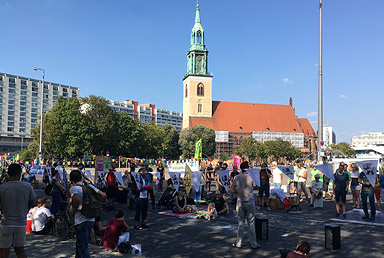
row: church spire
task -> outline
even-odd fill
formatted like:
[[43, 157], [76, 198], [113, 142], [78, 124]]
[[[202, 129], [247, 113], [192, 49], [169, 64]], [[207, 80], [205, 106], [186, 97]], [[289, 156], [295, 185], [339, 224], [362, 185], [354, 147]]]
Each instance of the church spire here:
[[186, 76], [191, 75], [195, 75], [212, 76], [208, 71], [208, 51], [205, 46], [205, 40], [204, 29], [201, 24], [200, 11], [199, 3], [197, 3], [196, 7], [195, 22], [191, 32], [191, 38], [190, 47], [189, 51], [187, 55], [188, 61], [187, 68], [187, 72]]
[[199, 4], [197, 1], [196, 9], [195, 22], [196, 23], [201, 23], [200, 17], [200, 13]]

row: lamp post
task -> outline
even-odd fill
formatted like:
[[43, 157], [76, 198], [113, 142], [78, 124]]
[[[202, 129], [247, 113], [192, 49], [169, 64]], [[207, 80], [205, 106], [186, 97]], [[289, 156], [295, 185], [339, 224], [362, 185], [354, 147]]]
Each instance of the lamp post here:
[[322, 78], [322, 0], [320, 0], [319, 9], [319, 63], [318, 84], [318, 145], [317, 143], [318, 149], [318, 162], [320, 162], [321, 158], [321, 152], [322, 148], [321, 144], [323, 140], [323, 103], [322, 90], [323, 92], [322, 85], [323, 87]]
[[43, 130], [43, 111], [44, 93], [44, 85], [45, 69], [40, 68], [36, 67], [34, 67], [33, 70], [38, 71], [42, 71], [42, 79], [41, 96], [41, 104], [40, 111], [41, 115], [40, 120], [40, 133], [39, 150], [39, 158], [41, 161], [42, 157], [42, 148]]

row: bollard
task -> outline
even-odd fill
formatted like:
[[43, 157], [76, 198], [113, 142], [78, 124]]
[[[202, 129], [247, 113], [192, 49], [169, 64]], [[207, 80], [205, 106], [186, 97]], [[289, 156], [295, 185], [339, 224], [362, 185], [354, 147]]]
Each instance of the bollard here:
[[262, 240], [267, 240], [268, 238], [268, 219], [266, 218], [260, 217], [256, 217], [255, 220], [256, 235], [257, 239]]
[[326, 224], [325, 227], [325, 248], [328, 249], [333, 250], [340, 249], [341, 247], [341, 242], [340, 227], [339, 225], [331, 224]]

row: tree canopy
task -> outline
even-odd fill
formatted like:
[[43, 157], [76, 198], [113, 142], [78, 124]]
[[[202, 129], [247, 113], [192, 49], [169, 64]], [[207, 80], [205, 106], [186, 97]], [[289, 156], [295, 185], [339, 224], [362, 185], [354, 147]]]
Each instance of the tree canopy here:
[[212, 157], [214, 154], [216, 149], [215, 136], [215, 132], [212, 128], [206, 127], [202, 125], [197, 125], [191, 128], [183, 130], [180, 135], [179, 143], [182, 153], [183, 158], [193, 158], [195, 153], [195, 143], [200, 139], [202, 139], [202, 147], [203, 157]]

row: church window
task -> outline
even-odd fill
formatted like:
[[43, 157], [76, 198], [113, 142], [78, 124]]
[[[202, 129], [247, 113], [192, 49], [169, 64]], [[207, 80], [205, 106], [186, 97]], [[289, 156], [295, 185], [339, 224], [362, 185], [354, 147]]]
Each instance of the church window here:
[[197, 31], [196, 43], [199, 44], [203, 43], [202, 42], [202, 38], [201, 31]]
[[197, 96], [204, 96], [204, 86], [201, 82], [199, 85], [198, 83], [197, 90]]
[[185, 87], [185, 97], [189, 96], [188, 95], [188, 92], [187, 85]]
[[198, 113], [202, 113], [202, 104], [198, 104]]

